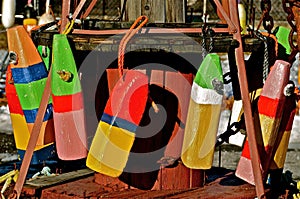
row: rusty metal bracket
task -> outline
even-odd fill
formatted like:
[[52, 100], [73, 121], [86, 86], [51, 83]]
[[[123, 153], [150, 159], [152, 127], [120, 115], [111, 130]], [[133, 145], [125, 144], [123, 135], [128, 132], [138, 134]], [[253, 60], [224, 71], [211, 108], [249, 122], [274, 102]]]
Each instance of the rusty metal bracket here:
[[[256, 138], [255, 133], [254, 122], [252, 116], [252, 110], [249, 96], [249, 92], [245, 66], [243, 50], [243, 45], [240, 30], [239, 28], [238, 31], [233, 34], [233, 38], [237, 40], [240, 44], [238, 48], [236, 48], [236, 56], [238, 71], [238, 79], [239, 79], [241, 95], [243, 103], [246, 129], [248, 137], [249, 143], [251, 160], [254, 176], [257, 198], [266, 198], [265, 193], [263, 181], [262, 174], [260, 167], [261, 163], [258, 151]], [[239, 25], [239, 20], [237, 6], [237, 0], [231, 0], [230, 9], [230, 15], [232, 20], [235, 25]]]
[[[222, 16], [223, 16], [228, 26], [229, 27], [224, 29], [224, 28], [219, 29], [217, 28], [213, 30], [217, 33], [222, 32], [228, 32], [231, 34], [236, 33], [238, 29], [239, 25], [237, 26], [234, 24], [224, 9], [219, 0], [214, 0], [215, 3]], [[63, 0], [62, 7], [62, 11], [61, 28], [60, 32], [64, 31], [62, 29], [67, 25], [68, 21], [67, 15], [68, 17], [70, 13], [70, 0]], [[112, 30], [104, 31], [104, 32], [100, 30], [98, 31], [82, 30], [74, 30], [73, 33], [76, 34], [90, 34], [94, 35], [99, 34], [116, 34], [120, 33], [120, 30], [116, 31]], [[79, 4], [75, 10], [72, 16], [72, 20], [76, 19], [83, 7], [86, 2], [86, 0], [81, 0]], [[194, 28], [196, 30], [192, 30], [193, 28], [185, 29], [183, 28], [175, 30], [173, 29], [171, 30], [186, 33], [201, 33], [201, 28]], [[83, 15], [85, 17], [90, 13], [95, 4], [97, 0], [92, 0], [92, 1], [87, 10]]]
[[[229, 33], [237, 33], [238, 29], [237, 27], [239, 27], [239, 22], [238, 25], [233, 23], [233, 22], [229, 16], [227, 14], [221, 4], [219, 0], [214, 0], [215, 3], [221, 14], [225, 20], [229, 27]], [[232, 3], [231, 5], [230, 3], [231, 8], [233, 7]]]

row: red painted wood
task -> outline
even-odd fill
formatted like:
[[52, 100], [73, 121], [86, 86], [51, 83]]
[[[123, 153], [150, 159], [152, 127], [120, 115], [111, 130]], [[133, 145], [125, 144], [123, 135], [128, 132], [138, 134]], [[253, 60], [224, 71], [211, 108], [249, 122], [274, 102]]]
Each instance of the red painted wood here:
[[[120, 184], [115, 184], [113, 179], [101, 174], [95, 174], [95, 177], [93, 176], [56, 186], [41, 190], [41, 199], [54, 199], [61, 198], [59, 199], [92, 198], [146, 198], [183, 198], [189, 199], [192, 198], [217, 199], [221, 198], [242, 199], [255, 198], [256, 194], [255, 191], [255, 187], [246, 183], [242, 183], [235, 178], [232, 172], [227, 172], [215, 180], [207, 184], [202, 188], [191, 189], [189, 188], [184, 189], [154, 190], [145, 191], [136, 189], [128, 189]], [[26, 188], [22, 190], [24, 194], [25, 189], [30, 193], [32, 198], [37, 192], [33, 189]], [[101, 180], [103, 183], [103, 178], [106, 179], [105, 184], [96, 184], [97, 180]], [[212, 171], [214, 174], [216, 171]]]
[[82, 92], [80, 92], [72, 95], [56, 96], [52, 95], [53, 103], [55, 105], [53, 108], [56, 113], [61, 113], [65, 112], [76, 111], [82, 109], [83, 109], [83, 105]]

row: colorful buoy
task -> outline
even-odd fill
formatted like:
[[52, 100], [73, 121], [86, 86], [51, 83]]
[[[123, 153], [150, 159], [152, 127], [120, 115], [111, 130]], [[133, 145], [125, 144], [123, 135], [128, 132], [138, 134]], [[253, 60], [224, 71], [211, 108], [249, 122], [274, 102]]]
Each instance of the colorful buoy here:
[[203, 61], [198, 70], [192, 86], [191, 95], [186, 124], [181, 159], [186, 167], [196, 169], [207, 169], [211, 168], [213, 162], [213, 158], [216, 139], [223, 96], [223, 74], [219, 56], [216, 54], [208, 54]]
[[[265, 176], [268, 169], [271, 161], [274, 148], [274, 145], [278, 135], [279, 127], [282, 116], [285, 101], [284, 88], [287, 84], [289, 80], [290, 64], [284, 61], [277, 60], [271, 70], [261, 92], [258, 102], [258, 118], [257, 124], [261, 126], [256, 126], [256, 139], [260, 146], [259, 145], [260, 150], [259, 151], [262, 164], [261, 166], [263, 175]], [[250, 151], [248, 143], [248, 140], [246, 140], [242, 153], [241, 157], [237, 166], [236, 172], [236, 176], [242, 179], [251, 184], [255, 185], [254, 178], [251, 160]]]
[[53, 104], [53, 114], [55, 131], [56, 145], [58, 157], [63, 160], [72, 160], [85, 158], [87, 155], [87, 143], [84, 112], [82, 91], [80, 82], [77, 71], [76, 65], [71, 48], [67, 39], [67, 35], [63, 34], [57, 34], [53, 36], [52, 79], [51, 84]]
[[[7, 29], [8, 45], [10, 53], [15, 59], [13, 64], [11, 64], [11, 69], [15, 87], [17, 92], [20, 103], [28, 126], [29, 132], [32, 130], [43, 93], [45, 87], [45, 83], [48, 75], [48, 72], [35, 46], [30, 37], [22, 25]], [[50, 99], [47, 108], [42, 125], [40, 134], [36, 145], [41, 147], [54, 142], [54, 130], [53, 125], [52, 104]]]
[[140, 122], [145, 109], [148, 96], [148, 77], [139, 71], [129, 70], [119, 80], [114, 87], [106, 105], [104, 112], [99, 123], [88, 154], [86, 165], [93, 170], [100, 173], [114, 177], [118, 177], [122, 173], [128, 159], [129, 154], [135, 138], [135, 131]]

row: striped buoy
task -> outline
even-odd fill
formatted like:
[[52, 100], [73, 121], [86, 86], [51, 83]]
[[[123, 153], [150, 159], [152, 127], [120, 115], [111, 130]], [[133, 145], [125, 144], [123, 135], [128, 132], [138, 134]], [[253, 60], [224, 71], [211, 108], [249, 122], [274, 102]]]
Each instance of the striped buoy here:
[[5, 88], [10, 114], [14, 135], [16, 146], [17, 149], [26, 150], [27, 144], [29, 139], [30, 133], [28, 129], [25, 117], [18, 97], [18, 96], [14, 85], [10, 64], [7, 69], [6, 76], [6, 83]]
[[135, 138], [135, 132], [140, 122], [145, 109], [148, 96], [148, 77], [144, 74], [138, 71], [128, 70], [124, 75], [116, 84], [108, 100], [91, 145], [88, 155], [86, 165], [93, 170], [100, 173], [114, 177], [118, 177], [122, 173], [128, 159], [129, 153]]
[[72, 160], [85, 158], [87, 155], [87, 145], [84, 113], [82, 92], [80, 82], [77, 71], [76, 65], [71, 48], [67, 39], [67, 35], [63, 34], [57, 34], [53, 36], [52, 73], [52, 79], [51, 83], [53, 104], [53, 110], [56, 144], [58, 157], [63, 160]]
[[[261, 128], [261, 134], [259, 131], [259, 127], [256, 127], [256, 140], [261, 144], [259, 152], [261, 159], [262, 164], [261, 166], [263, 175], [265, 176], [270, 164], [272, 157], [275, 142], [277, 138], [285, 101], [284, 88], [287, 84], [289, 80], [290, 64], [284, 61], [277, 60], [271, 70], [261, 92], [258, 102], [258, 118], [257, 124], [260, 124]], [[251, 160], [250, 151], [249, 147], [248, 140], [246, 140], [236, 171], [236, 176], [242, 179], [251, 184], [255, 185], [254, 178]]]
[[[15, 142], [18, 153], [21, 159], [23, 159], [27, 146], [30, 136], [30, 134], [25, 117], [20, 103], [16, 89], [13, 80], [12, 75], [11, 68], [10, 64], [7, 69], [6, 76], [6, 83], [5, 88], [10, 114]], [[40, 145], [36, 146], [32, 157], [31, 164], [39, 164], [43, 163], [46, 159], [52, 158], [56, 155], [55, 151], [55, 147], [53, 142], [48, 143], [50, 144]]]
[[196, 169], [207, 169], [211, 168], [213, 162], [213, 158], [216, 139], [220, 115], [223, 96], [223, 74], [219, 56], [216, 54], [208, 54], [200, 65], [192, 86], [191, 95], [186, 124], [181, 157], [185, 167]]
[[295, 99], [294, 95], [290, 96], [287, 96], [285, 101], [283, 113], [282, 118], [279, 129], [278, 138], [276, 141], [274, 148], [276, 149], [274, 157], [270, 165], [270, 169], [283, 169], [285, 161], [289, 143], [289, 141], [291, 133], [294, 120], [294, 118], [296, 111], [296, 99]]
[[[37, 50], [30, 37], [22, 25], [7, 29], [8, 46], [10, 53], [11, 59], [13, 59], [11, 66], [12, 75], [17, 94], [25, 117], [29, 132], [32, 130], [45, 86], [45, 84], [48, 74], [48, 72]], [[51, 99], [48, 104], [47, 108], [42, 125], [40, 134], [37, 142], [37, 146], [42, 147], [46, 145], [54, 142], [54, 134], [52, 108]], [[23, 136], [21, 135], [15, 135], [18, 136]]]

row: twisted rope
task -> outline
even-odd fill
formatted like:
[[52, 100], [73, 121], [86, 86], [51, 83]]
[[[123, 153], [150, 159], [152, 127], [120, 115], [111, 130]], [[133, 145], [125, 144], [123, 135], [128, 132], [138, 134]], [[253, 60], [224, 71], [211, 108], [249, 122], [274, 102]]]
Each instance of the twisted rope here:
[[[123, 75], [124, 65], [124, 61], [126, 46], [129, 41], [148, 21], [148, 18], [145, 16], [140, 16], [140, 17], [136, 19], [132, 26], [131, 26], [129, 30], [122, 39], [119, 46], [118, 53], [118, 61], [119, 77], [121, 78]], [[140, 23], [139, 25], [137, 24]]]

